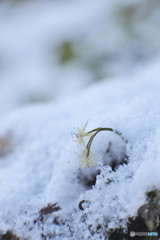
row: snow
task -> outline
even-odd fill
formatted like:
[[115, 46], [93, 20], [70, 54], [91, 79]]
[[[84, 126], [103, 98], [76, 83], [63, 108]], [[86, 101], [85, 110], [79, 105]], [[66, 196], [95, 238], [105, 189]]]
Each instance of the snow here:
[[[160, 96], [159, 91], [160, 87], [159, 20], [159, 2], [147, 0], [126, 1], [122, 0], [108, 1], [104, 0], [96, 1], [89, 0], [41, 1], [2, 1], [0, 3], [0, 155], [0, 234], [11, 231], [23, 240], [47, 239], [56, 240], [75, 240], [86, 239], [95, 240], [99, 239], [108, 240], [107, 230], [122, 226], [125, 230], [128, 217], [136, 217], [138, 208], [146, 203], [146, 192], [156, 189], [160, 190], [160, 170], [159, 166], [160, 152], [159, 146], [160, 138]], [[127, 144], [113, 132], [104, 131], [97, 134], [91, 146], [91, 151], [96, 164], [83, 168], [88, 165], [79, 157], [85, 148], [76, 141], [76, 134], [79, 128], [83, 128], [88, 119], [87, 131], [100, 127], [109, 127], [121, 132], [124, 138], [128, 140]], [[60, 49], [65, 48], [67, 42], [72, 58], [65, 63], [61, 60]], [[114, 172], [111, 167], [113, 159], [118, 165]], [[121, 161], [128, 155], [128, 163], [122, 165]]]
[[[137, 216], [137, 209], [146, 202], [145, 192], [160, 187], [159, 162], [160, 152], [159, 148], [160, 134], [160, 116], [159, 107], [160, 103], [159, 90], [160, 86], [159, 77], [159, 61], [147, 66], [143, 71], [138, 71], [130, 77], [130, 81], [123, 79], [117, 79], [113, 81], [103, 80], [64, 100], [24, 108], [11, 113], [1, 120], [0, 135], [3, 139], [9, 132], [12, 144], [10, 152], [0, 158], [0, 210], [1, 231], [11, 230], [23, 239], [42, 239], [41, 234], [47, 235], [47, 239], [105, 239], [104, 234], [105, 230], [119, 226], [125, 226], [128, 216]], [[112, 152], [117, 155], [126, 148], [126, 152], [129, 157], [128, 164], [121, 165], [114, 171], [100, 159], [96, 165], [87, 169], [82, 168], [78, 155], [83, 149], [72, 139], [71, 132], [75, 132], [76, 128], [84, 125], [88, 118], [89, 120], [87, 131], [99, 127], [111, 127], [121, 132], [129, 140], [127, 145], [117, 136], [113, 133], [104, 132], [97, 135], [91, 150], [97, 155], [103, 158], [109, 141], [113, 143]], [[83, 182], [78, 180], [78, 176], [90, 178], [91, 175], [96, 173], [96, 169], [100, 169], [101, 173], [97, 177], [96, 184], [87, 188]], [[50, 204], [56, 203], [62, 209], [44, 216], [44, 221], [40, 221], [40, 210]], [[79, 203], [83, 200], [83, 210], [79, 209]], [[52, 222], [57, 217], [59, 225]], [[106, 184], [109, 178], [113, 180], [110, 184]], [[97, 225], [102, 226], [96, 234]]]

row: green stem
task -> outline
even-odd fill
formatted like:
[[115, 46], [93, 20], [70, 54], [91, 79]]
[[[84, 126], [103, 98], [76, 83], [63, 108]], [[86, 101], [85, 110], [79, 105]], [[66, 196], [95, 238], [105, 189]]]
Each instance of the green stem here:
[[104, 128], [98, 127], [100, 128], [96, 128], [86, 133], [91, 133], [97, 131], [101, 131], [105, 130], [110, 131], [115, 131], [111, 128]]
[[90, 152], [91, 145], [94, 138], [99, 132], [104, 131], [111, 131], [115, 133], [116, 134], [121, 137], [122, 140], [126, 143], [128, 143], [128, 139], [127, 141], [123, 136], [122, 133], [118, 131], [111, 128], [103, 128], [99, 127], [99, 128], [94, 129], [86, 133], [89, 134], [95, 132], [90, 138], [86, 147], [87, 149], [87, 157], [89, 156]]

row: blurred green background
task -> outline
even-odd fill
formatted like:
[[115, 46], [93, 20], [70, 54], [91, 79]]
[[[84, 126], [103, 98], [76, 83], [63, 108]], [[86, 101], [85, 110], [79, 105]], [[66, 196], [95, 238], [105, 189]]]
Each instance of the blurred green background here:
[[98, 1], [88, 0], [48, 0], [44, 1], [36, 0], [0, 0], [0, 117], [15, 109], [28, 105], [53, 101], [59, 101], [73, 95], [97, 81], [120, 79], [125, 78], [128, 82], [132, 74], [142, 68], [146, 67], [151, 63], [160, 59], [160, 30], [159, 26], [160, 18], [160, 0], [118, 0], [110, 1], [102, 0]]

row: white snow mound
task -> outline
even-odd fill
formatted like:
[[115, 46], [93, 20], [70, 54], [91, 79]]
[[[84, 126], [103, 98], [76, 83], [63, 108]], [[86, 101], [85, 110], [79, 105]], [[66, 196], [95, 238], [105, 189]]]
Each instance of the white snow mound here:
[[[104, 232], [112, 227], [125, 226], [128, 216], [137, 216], [137, 210], [146, 200], [145, 192], [160, 187], [160, 145], [160, 96], [159, 92], [160, 86], [159, 76], [160, 76], [159, 64], [155, 64], [131, 77], [130, 81], [123, 80], [105, 81], [96, 84], [77, 95], [69, 98], [62, 102], [40, 105], [15, 112], [1, 121], [0, 132], [1, 139], [6, 138], [6, 144], [10, 144], [10, 150], [0, 156], [0, 230], [4, 232], [10, 229], [22, 239], [72, 239], [76, 240], [83, 239], [107, 239]], [[118, 157], [126, 148], [126, 153], [129, 157], [129, 163], [118, 166], [114, 172], [107, 164], [103, 164], [99, 161], [95, 167], [85, 169], [81, 167], [78, 155], [81, 151], [81, 147], [71, 138], [71, 132], [77, 132], [75, 128], [83, 126], [89, 118], [87, 131], [100, 127], [111, 127], [121, 132], [129, 142], [126, 146], [120, 138], [113, 133], [105, 132], [98, 134], [92, 146], [92, 151], [103, 158], [109, 142], [111, 141], [113, 154]], [[93, 184], [87, 185], [86, 181], [96, 174], [96, 168], [100, 169], [100, 173]], [[42, 214], [47, 204], [54, 205], [52, 213]], [[80, 202], [84, 209], [78, 206]], [[102, 226], [97, 232], [97, 226]], [[112, 181], [107, 184], [108, 180]]]

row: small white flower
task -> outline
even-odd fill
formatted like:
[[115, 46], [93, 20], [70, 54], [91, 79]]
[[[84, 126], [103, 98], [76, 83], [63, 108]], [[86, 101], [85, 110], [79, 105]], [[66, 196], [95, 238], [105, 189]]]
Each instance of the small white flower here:
[[93, 160], [93, 156], [95, 156], [95, 154], [91, 152], [90, 152], [88, 156], [87, 157], [88, 150], [89, 149], [85, 148], [82, 153], [81, 155], [78, 155], [81, 161], [81, 163], [82, 167], [87, 168], [91, 166], [94, 166], [96, 161], [100, 159], [96, 159], [94, 158]]
[[86, 128], [88, 124], [88, 120], [82, 128], [78, 128], [78, 132], [74, 135], [76, 135], [76, 141], [81, 145], [85, 146], [85, 142], [84, 139], [85, 137], [89, 137], [93, 134], [89, 133], [86, 133]]
[[83, 156], [82, 158], [81, 156], [81, 163], [84, 168], [86, 168], [90, 167], [90, 166], [95, 164], [95, 160], [92, 159], [92, 153], [90, 152], [88, 156], [88, 157]]

